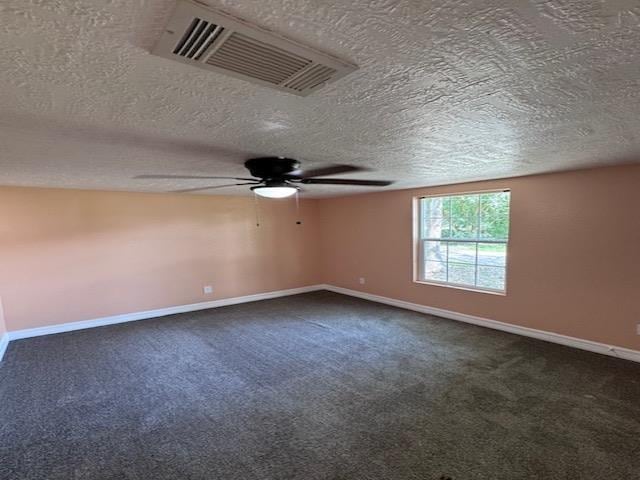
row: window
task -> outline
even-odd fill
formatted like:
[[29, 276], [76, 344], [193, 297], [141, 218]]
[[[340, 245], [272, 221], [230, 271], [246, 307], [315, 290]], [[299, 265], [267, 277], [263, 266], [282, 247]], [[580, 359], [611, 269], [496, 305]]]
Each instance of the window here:
[[426, 197], [418, 199], [418, 229], [419, 235], [417, 249], [418, 256], [417, 281], [450, 285], [490, 291], [504, 292], [506, 283], [506, 268], [509, 227], [509, 214], [510, 192], [506, 191]]

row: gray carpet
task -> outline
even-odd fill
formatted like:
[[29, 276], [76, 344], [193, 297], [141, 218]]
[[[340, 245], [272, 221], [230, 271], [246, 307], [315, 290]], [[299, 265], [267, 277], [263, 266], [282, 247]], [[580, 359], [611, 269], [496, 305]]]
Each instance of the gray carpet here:
[[316, 293], [12, 342], [0, 367], [0, 479], [305, 479], [490, 479], [640, 479], [640, 365], [326, 292]]

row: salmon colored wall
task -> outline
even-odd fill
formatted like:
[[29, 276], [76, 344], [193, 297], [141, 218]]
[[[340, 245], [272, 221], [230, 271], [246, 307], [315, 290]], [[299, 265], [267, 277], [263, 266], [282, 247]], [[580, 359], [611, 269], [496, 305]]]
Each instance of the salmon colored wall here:
[[[301, 201], [303, 225], [296, 225], [295, 204], [292, 200], [260, 201], [261, 227], [256, 227], [252, 198], [237, 197], [173, 195], [23, 188], [0, 188], [0, 292], [8, 331], [96, 318], [100, 317], [297, 287], [318, 283], [317, 201]], [[214, 289], [214, 295], [203, 295], [202, 286], [211, 284]]]
[[[320, 229], [322, 233], [323, 277], [325, 283], [420, 304], [595, 341], [640, 350], [640, 336], [636, 336], [636, 324], [640, 323], [640, 166], [624, 166], [430, 188], [385, 192], [330, 199], [320, 201]], [[508, 253], [507, 295], [503, 296], [414, 283], [412, 279], [412, 198], [420, 195], [474, 191], [511, 188], [511, 235]], [[358, 285], [358, 277], [366, 277], [366, 285]]]
[[[303, 226], [297, 225], [293, 201], [261, 201], [262, 227], [256, 228], [252, 199], [240, 197], [169, 195], [0, 187], [0, 293], [6, 326], [9, 331], [310, 285], [322, 282], [416, 303], [639, 350], [640, 336], [634, 334], [640, 315], [640, 166], [625, 166], [440, 187], [376, 193], [301, 203]], [[506, 297], [412, 282], [412, 197], [419, 195], [484, 190], [511, 188], [511, 234]], [[214, 295], [203, 295], [201, 286], [212, 284]], [[366, 277], [366, 285], [358, 285], [358, 277]], [[4, 329], [0, 312], [0, 336]]]

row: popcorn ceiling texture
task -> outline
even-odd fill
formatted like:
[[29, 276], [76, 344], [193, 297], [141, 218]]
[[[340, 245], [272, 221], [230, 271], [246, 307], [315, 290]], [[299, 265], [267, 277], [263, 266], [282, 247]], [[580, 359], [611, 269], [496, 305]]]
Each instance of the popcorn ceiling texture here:
[[[132, 180], [133, 176], [144, 173], [246, 175], [241, 161], [253, 154], [287, 155], [302, 159], [306, 166], [334, 162], [361, 164], [375, 169], [357, 177], [397, 179], [393, 188], [441, 184], [634, 161], [640, 158], [640, 62], [640, 3], [636, 0], [400, 1], [357, 0], [349, 2], [300, 0], [210, 1], [213, 6], [359, 65], [360, 70], [306, 98], [292, 96], [229, 77], [185, 66], [148, 54], [174, 7], [170, 0], [4, 0], [0, 5], [0, 143], [0, 184], [120, 190], [160, 191], [201, 185], [197, 181]], [[363, 187], [312, 187], [306, 194], [320, 196], [366, 191]], [[224, 190], [211, 193], [246, 193], [245, 189]]]

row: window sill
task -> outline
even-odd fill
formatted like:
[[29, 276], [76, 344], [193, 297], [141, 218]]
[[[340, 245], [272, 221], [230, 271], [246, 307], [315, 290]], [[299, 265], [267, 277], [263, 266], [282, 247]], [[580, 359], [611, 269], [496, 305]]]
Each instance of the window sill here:
[[476, 288], [450, 284], [435, 282], [420, 280], [415, 280], [414, 278], [413, 282], [419, 284], [433, 286], [448, 288], [467, 291], [476, 293], [480, 293], [501, 296], [506, 296], [506, 290], [504, 291], [493, 290]]

